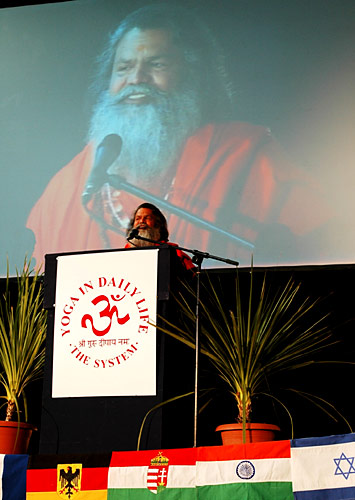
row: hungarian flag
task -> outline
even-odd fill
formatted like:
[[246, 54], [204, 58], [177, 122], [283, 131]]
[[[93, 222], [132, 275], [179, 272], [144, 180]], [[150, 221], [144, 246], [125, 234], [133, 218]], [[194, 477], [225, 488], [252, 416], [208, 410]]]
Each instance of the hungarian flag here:
[[195, 486], [196, 470], [196, 448], [181, 449], [155, 450], [132, 452], [113, 452], [111, 462], [108, 483], [108, 500], [130, 500], [153, 499], [152, 494], [164, 493], [162, 497], [167, 500], [193, 500], [197, 499]]
[[196, 483], [198, 491], [198, 498], [206, 500], [229, 500], [233, 498], [237, 499], [260, 500], [293, 500], [291, 477], [290, 450], [290, 441], [254, 443], [249, 444], [198, 448], [197, 452], [196, 473]]
[[25, 500], [26, 496], [26, 472], [28, 459], [28, 455], [6, 455], [0, 454], [0, 474], [1, 478], [0, 489], [0, 500]]
[[297, 439], [291, 441], [292, 473], [294, 496], [296, 500], [351, 500], [355, 499], [355, 434], [347, 434], [326, 437]]
[[78, 455], [44, 455], [32, 456], [29, 458], [26, 482], [26, 500], [58, 500], [58, 498], [73, 500], [107, 500], [107, 489], [108, 471], [111, 454], [86, 455]]

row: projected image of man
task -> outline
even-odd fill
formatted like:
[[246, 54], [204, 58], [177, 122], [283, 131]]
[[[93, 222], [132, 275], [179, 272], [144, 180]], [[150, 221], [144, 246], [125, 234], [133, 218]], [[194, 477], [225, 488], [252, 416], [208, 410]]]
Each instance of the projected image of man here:
[[[145, 7], [128, 15], [113, 34], [101, 58], [96, 87], [97, 96], [90, 124], [88, 143], [84, 150], [54, 177], [31, 212], [28, 222], [36, 237], [35, 256], [39, 262], [45, 253], [51, 252], [119, 247], [124, 245], [126, 228], [133, 209], [145, 199], [145, 195], [122, 187], [115, 177], [154, 195], [157, 199], [170, 204], [171, 210], [166, 211], [172, 238], [183, 246], [205, 250], [249, 264], [252, 252], [259, 263], [285, 262], [289, 259], [309, 259], [321, 249], [320, 229], [331, 216], [316, 183], [303, 172], [292, 165], [266, 128], [232, 120], [236, 105], [233, 87], [227, 76], [222, 53], [208, 28], [184, 8], [165, 4]], [[119, 135], [122, 147], [108, 169], [96, 183], [91, 194], [83, 199], [91, 173], [97, 166], [97, 150], [109, 134]], [[176, 213], [175, 206], [212, 225], [208, 228]], [[61, 195], [60, 206], [56, 202], [58, 191]]]

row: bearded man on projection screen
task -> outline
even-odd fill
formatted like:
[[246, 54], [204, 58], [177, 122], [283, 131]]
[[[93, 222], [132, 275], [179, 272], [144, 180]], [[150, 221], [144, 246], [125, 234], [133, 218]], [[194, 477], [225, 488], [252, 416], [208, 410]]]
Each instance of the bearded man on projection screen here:
[[[122, 247], [125, 243], [125, 232], [131, 213], [147, 196], [131, 188], [138, 188], [155, 196], [152, 201], [167, 214], [171, 237], [181, 245], [236, 259], [242, 264], [249, 265], [252, 252], [257, 264], [314, 261], [322, 248], [321, 232], [330, 215], [327, 205], [313, 180], [291, 164], [272, 137], [269, 130], [262, 127], [230, 120], [233, 103], [233, 88], [227, 76], [221, 51], [207, 27], [183, 8], [153, 4], [129, 14], [113, 34], [101, 59], [101, 66], [97, 81], [97, 101], [92, 115], [88, 146], [66, 166], [55, 175], [30, 213], [27, 225], [34, 232], [36, 239], [34, 254], [39, 264], [45, 253]], [[175, 206], [196, 217], [191, 219], [174, 211]], [[116, 146], [107, 141], [107, 137], [116, 139]]]

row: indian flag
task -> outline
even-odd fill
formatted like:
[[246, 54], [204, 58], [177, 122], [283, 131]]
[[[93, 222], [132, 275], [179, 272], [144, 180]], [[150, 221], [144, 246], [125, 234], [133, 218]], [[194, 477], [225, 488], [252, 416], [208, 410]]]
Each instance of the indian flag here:
[[198, 490], [198, 497], [207, 500], [229, 500], [233, 498], [237, 499], [260, 500], [293, 500], [291, 477], [290, 450], [290, 441], [280, 441], [276, 442], [268, 442], [231, 446], [205, 447], [197, 448], [196, 477], [196, 483]]
[[108, 484], [108, 500], [134, 500], [153, 499], [152, 494], [163, 493], [162, 499], [171, 500], [177, 500], [182, 498], [186, 500], [193, 500], [197, 499], [195, 486], [196, 470], [196, 449], [192, 448], [185, 449], [167, 449], [132, 452], [113, 452], [109, 471]]
[[351, 500], [355, 499], [355, 434], [347, 434], [326, 437], [297, 439], [291, 441], [292, 475], [294, 495], [296, 500]]
[[38, 455], [29, 457], [26, 484], [26, 500], [57, 500], [60, 498], [74, 500], [77, 498], [84, 500], [107, 500], [107, 487], [108, 473], [111, 454], [83, 455], [75, 454], [73, 455]]

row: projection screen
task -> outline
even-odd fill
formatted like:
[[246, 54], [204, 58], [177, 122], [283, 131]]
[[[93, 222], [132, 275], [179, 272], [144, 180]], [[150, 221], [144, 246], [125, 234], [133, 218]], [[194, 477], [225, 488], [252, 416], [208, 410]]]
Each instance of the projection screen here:
[[[21, 265], [25, 255], [34, 255], [38, 266], [46, 253], [124, 247], [126, 227], [134, 209], [144, 200], [157, 205], [167, 217], [171, 241], [189, 249], [196, 249], [249, 266], [253, 254], [255, 266], [352, 263], [354, 258], [355, 110], [354, 87], [355, 5], [352, 0], [272, 1], [198, 0], [168, 1], [158, 4], [135, 0], [79, 1], [0, 9], [1, 181], [1, 243], [2, 269], [8, 254], [12, 268]], [[220, 262], [206, 258], [203, 265], [218, 267]]]

